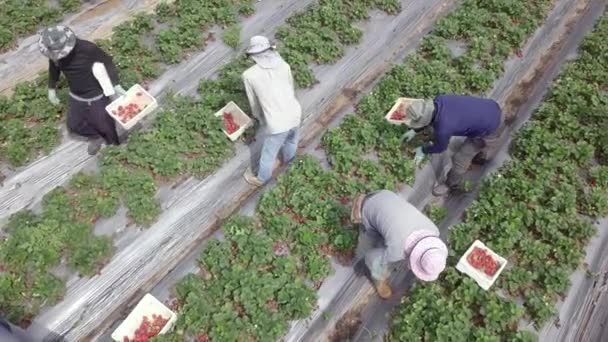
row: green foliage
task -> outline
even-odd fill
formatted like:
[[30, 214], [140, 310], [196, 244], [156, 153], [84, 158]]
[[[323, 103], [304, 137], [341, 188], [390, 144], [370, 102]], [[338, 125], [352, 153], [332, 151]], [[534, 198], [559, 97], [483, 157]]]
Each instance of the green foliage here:
[[15, 45], [17, 39], [25, 35], [33, 34], [36, 29], [59, 22], [66, 13], [75, 11], [81, 7], [81, 0], [59, 0], [59, 6], [52, 5], [49, 1], [43, 0], [31, 0], [27, 1], [17, 0], [6, 0], [1, 3], [3, 9], [0, 13], [0, 52], [10, 49]]
[[177, 329], [187, 335], [196, 336], [202, 334], [208, 335], [212, 340], [239, 341], [246, 337], [256, 340], [275, 340], [284, 334], [289, 320], [304, 318], [310, 314], [316, 303], [315, 289], [306, 284], [318, 285], [331, 271], [329, 256], [351, 259], [357, 240], [356, 230], [349, 226], [348, 220], [350, 212], [346, 204], [362, 186], [345, 179], [335, 172], [323, 170], [319, 162], [309, 157], [305, 157], [294, 162], [288, 173], [279, 177], [277, 185], [262, 196], [255, 219], [235, 216], [223, 225], [226, 241], [212, 241], [200, 257], [201, 267], [211, 275], [205, 280], [192, 275], [187, 277], [178, 284], [176, 291], [180, 302], [184, 303]]
[[[5, 270], [0, 276], [0, 308], [15, 322], [27, 322], [37, 315], [43, 304], [57, 303], [61, 298], [65, 290], [64, 280], [52, 275], [51, 270], [64, 262], [69, 268], [86, 276], [94, 275], [102, 263], [106, 261], [112, 252], [112, 241], [107, 237], [93, 236], [92, 224], [97, 218], [105, 214], [104, 191], [96, 182], [96, 178], [83, 174], [77, 174], [68, 188], [57, 188], [46, 195], [43, 200], [43, 209], [41, 215], [36, 215], [29, 211], [21, 211], [12, 216], [6, 227], [7, 238], [0, 244], [0, 264]], [[115, 207], [117, 203], [109, 203]]]
[[391, 14], [396, 14], [400, 9], [400, 1], [390, 0], [369, 1], [365, 0], [354, 1], [338, 0], [324, 0], [310, 6], [303, 12], [288, 19], [287, 25], [279, 29], [276, 36], [281, 42], [280, 52], [293, 69], [296, 84], [300, 87], [309, 87], [315, 84], [316, 80], [308, 65], [312, 63], [325, 64], [333, 63], [343, 56], [347, 46], [359, 43], [364, 33], [354, 26], [355, 22], [367, 18], [369, 11], [375, 8], [381, 9]]
[[240, 26], [235, 24], [230, 26], [226, 28], [225, 29], [223, 33], [223, 40], [225, 44], [234, 49], [236, 49], [237, 48], [240, 41], [240, 34], [241, 28]]
[[206, 335], [213, 340], [229, 341], [256, 340], [262, 341], [278, 339], [288, 327], [288, 321], [306, 317], [314, 308], [316, 300], [314, 290], [305, 284], [305, 277], [300, 273], [296, 256], [275, 253], [274, 240], [252, 220], [240, 217], [234, 217], [224, 225], [226, 240], [221, 242], [213, 240], [202, 254], [200, 260], [201, 266], [211, 274], [210, 278], [204, 281], [193, 275], [188, 276], [177, 285], [178, 300], [183, 304], [177, 330], [182, 333], [193, 336]]
[[429, 204], [426, 211], [428, 217], [437, 225], [441, 224], [441, 223], [446, 217], [448, 213], [446, 208], [442, 206], [440, 206], [436, 204]]

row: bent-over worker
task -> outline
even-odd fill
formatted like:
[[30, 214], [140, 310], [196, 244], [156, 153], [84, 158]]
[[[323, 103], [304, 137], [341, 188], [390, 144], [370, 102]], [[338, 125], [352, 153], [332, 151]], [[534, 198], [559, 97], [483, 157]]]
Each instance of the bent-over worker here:
[[56, 93], [57, 84], [61, 72], [65, 75], [69, 86], [69, 107], [67, 119], [67, 127], [71, 133], [85, 137], [89, 139], [88, 153], [92, 155], [96, 154], [102, 146], [102, 140], [109, 145], [119, 145], [119, 139], [114, 121], [104, 109], [110, 102], [109, 96], [125, 95], [126, 91], [119, 85], [118, 74], [112, 58], [92, 42], [80, 39], [75, 34], [69, 27], [59, 25], [45, 29], [41, 34], [38, 45], [41, 53], [49, 58], [49, 68], [48, 97], [50, 102], [56, 105], [60, 102]]
[[388, 190], [383, 190], [356, 197], [354, 201], [351, 214], [351, 219], [354, 224], [362, 224], [361, 248], [363, 245], [364, 259], [379, 296], [386, 299], [393, 294], [387, 280], [390, 272], [389, 268], [390, 264], [408, 259], [410, 268], [417, 278], [427, 282], [436, 280], [440, 274], [445, 268], [448, 251], [447, 247], [439, 237], [439, 230], [432, 221], [416, 208], [400, 196]]
[[504, 129], [504, 115], [498, 103], [491, 99], [468, 96], [452, 95], [440, 95], [431, 100], [418, 100], [411, 102], [407, 105], [405, 122], [411, 129], [405, 135], [408, 141], [412, 139], [416, 133], [429, 126], [433, 126], [434, 136], [433, 143], [417, 148], [415, 160], [418, 165], [426, 155], [442, 153], [447, 149], [451, 136], [467, 137], [459, 151], [452, 156], [452, 167], [447, 176], [445, 183], [436, 182], [433, 189], [433, 195], [438, 196], [446, 195], [450, 190], [458, 187], [473, 160], [477, 163], [483, 163], [493, 156], [500, 142], [500, 138]]
[[278, 153], [282, 148], [282, 162], [287, 165], [296, 155], [299, 136], [298, 130], [301, 120], [301, 107], [295, 95], [294, 82], [290, 66], [280, 56], [267, 38], [262, 36], [255, 36], [251, 38], [247, 53], [255, 62], [255, 65], [246, 70], [242, 76], [253, 116], [265, 122], [266, 130], [259, 162], [257, 177], [249, 167], [244, 176], [247, 182], [255, 186], [261, 186], [270, 180]]

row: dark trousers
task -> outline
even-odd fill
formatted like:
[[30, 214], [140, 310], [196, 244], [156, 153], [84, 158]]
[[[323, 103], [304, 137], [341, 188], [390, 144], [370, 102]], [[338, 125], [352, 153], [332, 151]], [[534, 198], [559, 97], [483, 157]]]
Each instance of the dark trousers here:
[[501, 138], [505, 129], [504, 116], [504, 112], [501, 116], [501, 121], [499, 127], [492, 133], [486, 136], [471, 138], [467, 138], [461, 148], [452, 156], [452, 167], [447, 176], [446, 184], [450, 187], [456, 187], [460, 185], [464, 175], [469, 168], [473, 159], [478, 155], [485, 159], [493, 157], [502, 142]]
[[82, 102], [69, 97], [69, 108], [67, 122], [68, 129], [71, 133], [91, 139], [104, 138], [106, 145], [119, 145], [119, 140], [114, 119], [108, 115], [105, 108], [110, 102], [109, 97], [103, 97], [99, 100], [87, 102]]

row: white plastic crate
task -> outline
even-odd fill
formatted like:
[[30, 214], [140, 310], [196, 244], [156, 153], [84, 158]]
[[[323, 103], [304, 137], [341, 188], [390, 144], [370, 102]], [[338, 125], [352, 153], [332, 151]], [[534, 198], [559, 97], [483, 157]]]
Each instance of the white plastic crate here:
[[[460, 259], [456, 267], [459, 271], [468, 275], [479, 284], [478, 285], [485, 290], [488, 290], [493, 284], [502, 272], [507, 264], [507, 260], [494, 252], [479, 240], [476, 240], [469, 248]], [[467, 256], [472, 252], [475, 247], [478, 247], [487, 250], [492, 257], [501, 265], [492, 278], [482, 271], [484, 270], [478, 270], [471, 265], [467, 260]]]
[[[127, 91], [125, 95], [118, 98], [108, 105], [106, 106], [106, 110], [111, 117], [122, 127], [126, 130], [131, 128], [146, 116], [155, 110], [158, 106], [157, 100], [142, 87], [138, 84], [135, 84]], [[125, 106], [131, 103], [137, 104], [143, 110], [124, 124], [115, 112], [117, 112], [119, 106]], [[141, 97], [136, 95], [141, 92]]]
[[236, 141], [252, 123], [254, 121], [243, 112], [237, 104], [231, 101], [219, 111], [215, 113], [215, 116], [220, 118], [223, 122], [223, 114], [226, 112], [232, 113], [235, 123], [239, 125], [239, 129], [231, 134], [229, 134], [224, 128], [223, 133], [232, 141]]
[[403, 98], [398, 98], [396, 102], [393, 106], [385, 116], [385, 119], [389, 122], [396, 125], [400, 125], [405, 124], [405, 121], [399, 120], [394, 120], [390, 118], [392, 113], [398, 109], [401, 104], [405, 104], [406, 105], [411, 102], [418, 101], [422, 101], [421, 99], [417, 99], [409, 98], [401, 97]]
[[116, 341], [122, 342], [125, 336], [132, 340], [134, 334], [141, 324], [145, 315], [152, 321], [152, 315], [159, 315], [168, 320], [167, 322], [158, 335], [162, 335], [168, 332], [174, 325], [177, 319], [177, 315], [168, 308], [161, 302], [156, 299], [155, 297], [148, 293], [144, 296], [133, 310], [114, 332], [112, 333], [111, 338]]

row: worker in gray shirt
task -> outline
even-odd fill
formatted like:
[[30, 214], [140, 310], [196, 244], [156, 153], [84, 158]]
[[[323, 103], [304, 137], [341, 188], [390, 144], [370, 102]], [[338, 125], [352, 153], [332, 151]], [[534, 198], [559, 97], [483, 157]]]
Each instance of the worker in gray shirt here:
[[448, 251], [447, 247], [439, 237], [439, 230], [432, 221], [416, 208], [394, 192], [382, 190], [366, 195], [361, 195], [355, 199], [351, 214], [351, 219], [354, 224], [363, 224], [360, 239], [359, 251], [364, 254], [364, 259], [379, 296], [385, 299], [391, 297], [392, 291], [387, 281], [389, 274], [389, 265], [393, 263], [408, 260], [410, 268], [416, 277], [423, 281], [435, 281], [445, 268]]

